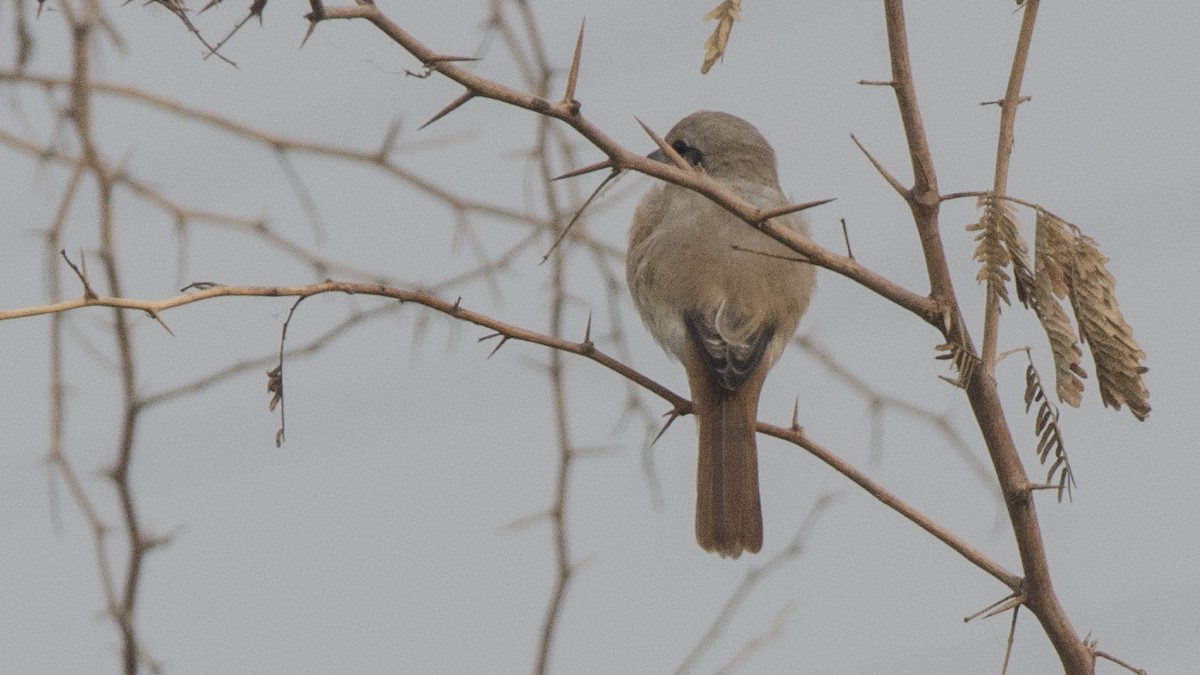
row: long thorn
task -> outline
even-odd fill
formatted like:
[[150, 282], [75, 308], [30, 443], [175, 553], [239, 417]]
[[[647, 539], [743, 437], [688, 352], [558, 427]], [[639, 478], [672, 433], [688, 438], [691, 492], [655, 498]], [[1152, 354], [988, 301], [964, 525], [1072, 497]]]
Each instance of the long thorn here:
[[575, 94], [581, 60], [582, 48], [586, 19], [581, 24], [575, 48], [573, 60], [570, 69], [565, 93], [563, 98], [564, 103], [572, 103], [575, 99]]
[[639, 119], [635, 117], [635, 119], [643, 129], [655, 142], [659, 149], [663, 152], [666, 157], [670, 158], [673, 164], [680, 169], [687, 171], [693, 170], [693, 167], [689, 165], [687, 161], [683, 159], [681, 155], [662, 138], [643, 122]]
[[672, 409], [668, 414], [669, 416], [667, 420], [655, 436], [651, 443], [651, 447], [661, 438], [666, 431], [677, 418], [681, 416], [677, 409]]
[[827, 198], [825, 199], [790, 205], [763, 212], [760, 217], [760, 222], [764, 222], [772, 218], [793, 213], [802, 211], [829, 203], [837, 199], [835, 198]]
[[984, 618], [990, 618], [1005, 612], [1011, 609], [1017, 608], [1024, 603], [1025, 599], [1024, 595], [1020, 595], [1009, 599], [985, 614], [984, 613]]
[[847, 256], [849, 259], [854, 260], [855, 259], [852, 251], [847, 228], [846, 222], [844, 218], [840, 219], [842, 227], [845, 242], [846, 246]]
[[310, 19], [308, 27], [302, 39], [300, 47], [302, 49], [305, 45], [315, 30], [316, 26], [318, 22], [316, 19]]
[[989, 613], [999, 607], [1005, 606], [1014, 600], [1019, 600], [1023, 598], [1019, 593], [1013, 592], [1003, 598], [964, 618], [963, 622], [969, 622], [974, 619]]
[[490, 359], [511, 337], [507, 335], [502, 335], [499, 342], [492, 351], [488, 355], [487, 359]]
[[427, 65], [448, 62], [472, 62], [482, 60], [477, 57], [446, 55], [440, 55], [431, 58], [428, 60]]
[[562, 230], [542, 259], [542, 263], [546, 262], [550, 256], [566, 237], [570, 230], [580, 218], [586, 209], [600, 193], [605, 187], [609, 183], [621, 172], [617, 170], [613, 170], [590, 195], [575, 213], [570, 221]]
[[851, 139], [873, 165], [883, 178], [903, 197], [907, 200], [909, 196], [906, 188], [893, 176], [886, 169], [865, 147], [852, 133]]
[[594, 172], [603, 169], [614, 168], [613, 160], [609, 159], [564, 173], [551, 179], [552, 181], [579, 176]]
[[154, 310], [147, 310], [147, 314], [157, 321], [157, 322], [171, 337], [175, 337], [174, 333], [162, 318], [158, 312]]
[[449, 104], [418, 128], [418, 130], [422, 130], [455, 110], [469, 101], [476, 95], [473, 92], [467, 91]]

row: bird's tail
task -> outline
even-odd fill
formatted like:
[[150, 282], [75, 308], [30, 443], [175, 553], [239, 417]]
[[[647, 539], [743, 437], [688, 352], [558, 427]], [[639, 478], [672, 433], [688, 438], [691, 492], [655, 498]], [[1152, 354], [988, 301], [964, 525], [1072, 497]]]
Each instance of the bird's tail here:
[[700, 547], [725, 557], [737, 558], [743, 551], [758, 552], [764, 542], [759, 487], [755, 430], [758, 395], [767, 369], [762, 367], [737, 389], [732, 391], [721, 387], [713, 377], [702, 383], [691, 382], [693, 401], [696, 407], [699, 433], [696, 516], [696, 536]]

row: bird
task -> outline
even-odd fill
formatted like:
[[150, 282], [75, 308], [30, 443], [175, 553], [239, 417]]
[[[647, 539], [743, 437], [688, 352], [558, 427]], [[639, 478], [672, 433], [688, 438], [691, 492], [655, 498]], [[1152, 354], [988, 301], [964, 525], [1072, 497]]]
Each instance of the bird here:
[[[789, 249], [694, 190], [667, 183], [652, 188], [637, 205], [630, 228], [626, 264], [627, 283], [641, 319], [655, 340], [685, 368], [698, 428], [698, 457], [695, 533], [700, 548], [730, 558], [762, 550], [763, 532], [755, 432], [758, 403], [765, 377], [795, 333], [815, 288], [815, 268]], [[667, 134], [664, 141], [692, 166], [760, 210], [776, 209], [789, 204], [779, 185], [775, 151], [754, 125], [730, 113], [700, 110], [682, 119]], [[807, 238], [808, 230], [800, 215], [793, 213], [772, 220]], [[670, 162], [660, 150], [649, 157]]]

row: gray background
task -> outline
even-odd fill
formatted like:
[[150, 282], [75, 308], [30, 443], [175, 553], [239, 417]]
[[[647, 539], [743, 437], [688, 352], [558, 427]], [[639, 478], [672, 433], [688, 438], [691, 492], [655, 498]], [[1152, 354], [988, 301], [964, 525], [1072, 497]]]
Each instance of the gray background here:
[[[550, 505], [556, 454], [544, 348], [511, 343], [489, 360], [483, 331], [410, 307], [359, 327], [312, 358], [289, 363], [287, 444], [276, 450], [260, 370], [151, 412], [140, 429], [133, 484], [148, 529], [175, 539], [148, 558], [138, 617], [145, 646], [173, 672], [524, 672], [530, 669], [552, 581], [552, 540], [544, 521], [513, 527]], [[1046, 2], [1039, 19], [1019, 116], [1009, 193], [1044, 205], [1082, 227], [1110, 258], [1124, 312], [1148, 358], [1152, 414], [1145, 424], [1102, 407], [1091, 379], [1080, 410], [1062, 407], [1062, 428], [1079, 484], [1072, 504], [1042, 493], [1038, 504], [1057, 590], [1076, 628], [1109, 652], [1156, 673], [1186, 672], [1200, 657], [1196, 358], [1197, 301], [1198, 101], [1200, 7], [1191, 2]], [[1006, 594], [992, 579], [798, 449], [764, 437], [760, 446], [767, 541], [763, 554], [730, 561], [703, 554], [693, 542], [694, 423], [680, 421], [653, 448], [663, 499], [659, 508], [642, 468], [643, 427], [622, 419], [625, 388], [616, 376], [580, 359], [568, 358], [573, 442], [596, 451], [574, 464], [569, 505], [572, 559], [577, 563], [551, 660], [554, 672], [666, 672], [676, 667], [746, 572], [783, 548], [822, 494], [835, 498], [810, 530], [805, 554], [764, 579], [698, 668], [713, 671], [782, 618], [777, 635], [743, 663], [743, 672], [898, 673], [999, 672], [1009, 616], [963, 624], [963, 618]], [[796, 200], [839, 198], [808, 215], [815, 240], [840, 250], [844, 217], [859, 261], [915, 290], [927, 289], [907, 209], [848, 139], [852, 132], [905, 183], [911, 174], [892, 95], [856, 81], [888, 78], [882, 10], [876, 3], [747, 3], [724, 62], [700, 76], [702, 45], [713, 25], [699, 20], [712, 3], [542, 2], [535, 7], [552, 60], [567, 65], [580, 19], [588, 26], [579, 97], [586, 115], [630, 149], [652, 149], [633, 116], [662, 132], [693, 109], [724, 109], [752, 120], [779, 151], [782, 186]], [[445, 141], [404, 151], [400, 163], [485, 202], [539, 208], [520, 150], [532, 142], [531, 114], [479, 100], [421, 133], [414, 128], [460, 92], [446, 80], [403, 77], [416, 63], [363, 21], [322, 24], [301, 51], [303, 4], [270, 4], [264, 28], [252, 24], [225, 49], [241, 69], [208, 60], [176, 19], [155, 6], [110, 8], [128, 51], [96, 54], [99, 79], [124, 82], [279, 133], [372, 150], [393, 118], [403, 120], [400, 142]], [[367, 168], [305, 157], [293, 160], [319, 207], [326, 236], [321, 241], [271, 152], [220, 132], [108, 97], [95, 111], [107, 156], [184, 203], [268, 219], [281, 231], [339, 260], [413, 285], [434, 284], [473, 264], [468, 246], [455, 246], [451, 211]], [[0, 325], [0, 659], [6, 672], [89, 673], [116, 670], [119, 641], [106, 619], [88, 528], [47, 466], [47, 318]], [[807, 432], [1012, 570], [1020, 569], [995, 496], [929, 424], [886, 412], [875, 452], [869, 404], [804, 352], [790, 349], [768, 382], [759, 417], [786, 424], [796, 399]], [[908, 21], [918, 94], [944, 193], [991, 185], [998, 108], [977, 104], [1002, 97], [1020, 16], [1011, 2], [910, 2]], [[826, 272], [802, 330], [880, 391], [949, 415], [977, 457], [987, 460], [960, 392], [937, 379], [936, 332], [845, 280]], [[118, 207], [129, 297], [166, 298], [184, 283], [297, 284], [316, 280], [301, 266], [243, 234], [200, 226], [191, 232], [183, 271], [170, 219], [126, 197]], [[224, 299], [169, 312], [174, 337], [136, 316], [142, 389], [156, 392], [241, 359], [272, 354], [290, 301]], [[68, 449], [108, 517], [116, 506], [100, 473], [113, 453], [118, 405], [107, 310], [70, 315]], [[46, 302], [42, 241], [66, 175], [0, 146], [0, 308]], [[500, 297], [482, 281], [446, 291], [466, 306], [539, 331], [546, 328], [549, 271], [537, 246], [499, 277]], [[486, 2], [379, 3], [385, 12], [436, 50], [472, 54], [482, 39]], [[973, 199], [943, 208], [943, 233], [967, 316], [978, 320], [983, 300], [971, 260]], [[3, 86], [0, 128], [46, 143], [56, 134], [53, 101], [30, 87]], [[590, 311], [598, 347], [613, 347], [601, 286], [589, 259], [572, 256], [570, 321], [580, 336]], [[635, 196], [652, 183], [630, 175], [603, 200], [586, 225], [594, 236], [621, 246]], [[1032, 420], [1020, 409], [1025, 359], [1017, 354], [998, 368], [1010, 422], [1036, 477]], [[683, 372], [654, 345], [624, 303], [634, 366], [683, 393]], [[291, 328], [296, 343], [319, 335], [348, 310], [383, 302], [329, 296], [306, 301]], [[1058, 664], [1039, 626], [1023, 612], [1010, 673], [1054, 673]], [[50, 4], [36, 22], [35, 73], [67, 73], [64, 24]], [[1031, 314], [1015, 307], [1005, 311], [1000, 349], [1030, 345], [1049, 380], [1048, 352]], [[67, 228], [67, 251], [95, 248], [94, 213], [82, 207]], [[524, 235], [524, 228], [482, 218], [472, 223], [493, 252]], [[515, 86], [519, 76], [495, 43], [475, 71]], [[199, 20], [213, 36], [242, 15], [242, 3], [227, 3]], [[12, 7], [0, 10], [0, 35], [10, 40]]]

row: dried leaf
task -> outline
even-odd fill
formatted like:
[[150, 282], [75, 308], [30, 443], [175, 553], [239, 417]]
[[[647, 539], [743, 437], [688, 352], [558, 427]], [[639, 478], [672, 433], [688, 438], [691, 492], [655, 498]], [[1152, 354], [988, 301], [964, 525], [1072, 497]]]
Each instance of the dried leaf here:
[[1074, 252], [1069, 280], [1069, 293], [1082, 341], [1088, 344], [1093, 356], [1101, 398], [1104, 404], [1119, 410], [1123, 404], [1128, 405], [1132, 414], [1140, 420], [1145, 420], [1150, 411], [1148, 392], [1141, 377], [1148, 369], [1141, 364], [1146, 356], [1132, 337], [1132, 331], [1119, 309], [1115, 295], [1115, 280], [1106, 268], [1107, 259], [1099, 250], [1094, 240], [1077, 232], [1074, 238]]
[[701, 71], [705, 75], [717, 61], [723, 57], [729, 38], [730, 33], [734, 22], [740, 20], [740, 10], [741, 0], [723, 0], [723, 2], [704, 16], [704, 20], [715, 20], [719, 23], [705, 43], [705, 54]]
[[934, 358], [941, 360], [951, 360], [953, 369], [959, 374], [956, 379], [943, 378], [960, 388], [965, 388], [970, 379], [974, 373], [979, 361], [977, 356], [956, 343], [944, 343], [936, 346], [934, 351], [943, 352]]
[[1029, 264], [1027, 244], [1020, 233], [1020, 224], [1016, 217], [1015, 209], [1008, 201], [994, 198], [989, 206], [993, 209], [999, 236], [1008, 254], [1013, 271], [1014, 283], [1018, 299], [1026, 307], [1030, 306], [1031, 293], [1034, 285], [1034, 274]]
[[1006, 304], [1011, 304], [1007, 289], [1007, 283], [1011, 277], [1004, 269], [1012, 265], [1016, 279], [1016, 288], [1019, 301], [1028, 306], [1030, 290], [1033, 284], [1033, 274], [1028, 265], [1027, 246], [1019, 232], [1020, 227], [1012, 207], [1005, 201], [990, 194], [979, 197], [978, 205], [984, 212], [979, 222], [968, 226], [967, 231], [979, 232], [975, 238], [978, 244], [973, 257], [983, 264], [977, 276], [977, 281], [986, 282], [989, 296], [993, 295]]
[[1074, 254], [1074, 235], [1060, 220], [1039, 209], [1037, 217], [1035, 240], [1035, 277], [1045, 280], [1056, 298], [1065, 299], [1069, 292], [1068, 282], [1070, 269], [1073, 264]]
[[282, 399], [283, 393], [282, 366], [279, 366], [267, 372], [268, 380], [267, 390], [272, 396], [268, 406], [269, 411], [273, 412]]
[[1035, 420], [1034, 430], [1039, 439], [1035, 450], [1043, 466], [1051, 455], [1054, 459], [1047, 471], [1046, 482], [1053, 485], [1057, 473], [1057, 498], [1061, 502], [1064, 494], [1070, 499], [1072, 489], [1075, 483], [1058, 424], [1059, 414], [1058, 410], [1045, 396], [1040, 377], [1031, 359], [1026, 374], [1026, 389], [1024, 395], [1027, 413], [1033, 401], [1041, 401]]
[[1087, 375], [1080, 365], [1082, 354], [1072, 325], [1067, 314], [1049, 289], [1049, 284], [1040, 283], [1034, 286], [1033, 304], [1037, 315], [1046, 333], [1050, 346], [1055, 368], [1055, 389], [1059, 400], [1073, 407], [1080, 407], [1084, 385], [1082, 378]]
[[1080, 364], [1082, 353], [1078, 338], [1066, 312], [1061, 305], [1060, 299], [1067, 297], [1069, 290], [1067, 281], [1074, 254], [1073, 235], [1060, 221], [1039, 209], [1036, 224], [1032, 305], [1047, 335], [1055, 365], [1056, 392], [1060, 401], [1077, 408], [1081, 403], [1084, 384], [1082, 380], [1086, 375]]

